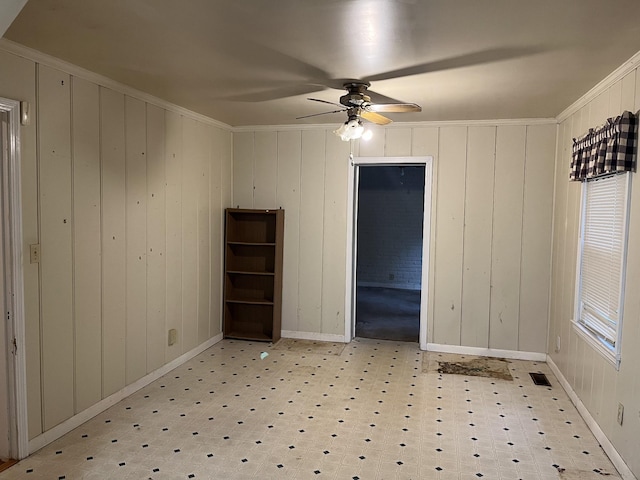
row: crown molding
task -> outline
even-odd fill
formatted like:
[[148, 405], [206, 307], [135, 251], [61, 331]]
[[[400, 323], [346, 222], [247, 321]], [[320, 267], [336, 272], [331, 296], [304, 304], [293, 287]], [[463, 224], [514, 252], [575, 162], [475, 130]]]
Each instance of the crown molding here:
[[639, 66], [640, 64], [640, 50], [610, 74], [602, 80], [591, 89], [563, 111], [556, 117], [558, 122], [561, 123], [585, 106], [599, 95]]
[[[517, 126], [546, 125], [556, 125], [558, 121], [554, 118], [529, 118], [525, 119], [504, 119], [482, 120], [462, 120], [440, 121], [408, 122], [396, 122], [382, 127], [374, 126], [374, 128], [382, 128], [386, 129], [403, 128], [435, 127], [458, 126], [506, 126], [510, 125]], [[297, 125], [293, 124], [285, 125], [261, 125], [232, 127], [233, 133], [242, 132], [270, 131], [311, 130], [315, 130], [319, 128], [328, 129], [334, 129], [339, 127], [342, 123], [328, 124], [307, 124]]]
[[4, 38], [0, 38], [0, 50], [19, 56], [43, 65], [63, 71], [71, 75], [119, 92], [129, 96], [184, 116], [209, 125], [232, 132], [232, 127], [227, 124], [177, 105], [114, 80], [102, 75], [85, 69], [76, 65]]

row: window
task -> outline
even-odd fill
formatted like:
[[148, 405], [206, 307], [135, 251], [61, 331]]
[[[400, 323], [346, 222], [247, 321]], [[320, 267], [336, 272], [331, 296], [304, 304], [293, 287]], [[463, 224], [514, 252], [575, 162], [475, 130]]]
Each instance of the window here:
[[581, 230], [579, 249], [577, 297], [576, 302], [576, 319], [575, 324], [579, 332], [609, 360], [617, 367], [620, 361], [620, 338], [623, 308], [627, 241], [628, 206], [630, 194], [630, 173], [601, 177], [583, 182]]

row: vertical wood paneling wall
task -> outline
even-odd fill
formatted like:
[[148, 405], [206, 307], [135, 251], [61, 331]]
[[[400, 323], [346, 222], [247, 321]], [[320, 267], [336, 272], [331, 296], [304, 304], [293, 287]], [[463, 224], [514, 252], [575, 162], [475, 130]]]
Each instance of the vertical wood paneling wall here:
[[[548, 350], [553, 360], [598, 424], [636, 476], [640, 478], [640, 458], [637, 454], [640, 448], [640, 347], [640, 297], [637, 293], [640, 288], [640, 215], [640, 186], [636, 172], [632, 174], [631, 201], [625, 301], [623, 323], [622, 359], [619, 372], [574, 331], [571, 322], [574, 317], [576, 270], [581, 190], [580, 183], [567, 181], [571, 156], [572, 139], [583, 134], [590, 128], [602, 124], [608, 117], [617, 116], [625, 110], [635, 112], [640, 109], [640, 72], [634, 70], [607, 88], [578, 111], [562, 122], [559, 126], [555, 173], [555, 203], [553, 225], [553, 252], [550, 326]], [[624, 421], [621, 427], [616, 421], [618, 402], [624, 405]], [[556, 347], [556, 341], [560, 336], [560, 351]]]
[[50, 428], [74, 414], [74, 360], [73, 289], [72, 208], [71, 199], [72, 171], [71, 148], [70, 75], [47, 67], [40, 67], [38, 74], [39, 122], [40, 130], [38, 145], [39, 149], [40, 205], [41, 277], [42, 387], [49, 400], [44, 403], [43, 414], [45, 428]]
[[[432, 241], [429, 304], [429, 342], [443, 344], [539, 352], [546, 352], [548, 317], [553, 184], [556, 124], [517, 125], [473, 125], [376, 128], [372, 141], [354, 143], [354, 156], [414, 156], [431, 155], [435, 158], [431, 228]], [[334, 335], [344, 335], [344, 319], [347, 213], [347, 180], [350, 145], [338, 139], [330, 129], [292, 130], [274, 130], [234, 132], [233, 204], [245, 208], [285, 208], [283, 330]]]
[[99, 113], [100, 95], [99, 86], [75, 77], [72, 86], [74, 99], [72, 114], [73, 121], [72, 148], [74, 155], [73, 188], [74, 232], [73, 245], [75, 261], [74, 266], [74, 278], [84, 280], [75, 284], [74, 307], [75, 323], [75, 345], [76, 355], [86, 360], [75, 364], [75, 378], [77, 383], [84, 386], [76, 394], [76, 408], [80, 411], [89, 407], [101, 399], [102, 392], [101, 365], [101, 332], [102, 328], [101, 301], [102, 282], [101, 271], [101, 205], [100, 194], [101, 190], [100, 153], [100, 118]]
[[[11, 53], [0, 51], [0, 96], [31, 102], [32, 124], [21, 129], [24, 252], [29, 252], [29, 244], [41, 243], [41, 264], [30, 264], [28, 254], [24, 259], [29, 438], [35, 437], [210, 339], [221, 332], [222, 210], [231, 205], [232, 139], [231, 131], [146, 102]], [[167, 346], [168, 329], [178, 329], [177, 344]]]

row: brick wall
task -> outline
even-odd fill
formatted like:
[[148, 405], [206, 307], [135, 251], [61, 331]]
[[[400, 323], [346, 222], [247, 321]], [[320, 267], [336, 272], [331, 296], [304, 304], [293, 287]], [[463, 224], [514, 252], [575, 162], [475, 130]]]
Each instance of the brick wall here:
[[419, 290], [421, 282], [422, 242], [424, 191], [424, 167], [400, 167], [378, 166], [374, 167], [361, 167], [360, 172], [358, 214], [358, 240], [357, 283], [361, 286], [376, 286]]

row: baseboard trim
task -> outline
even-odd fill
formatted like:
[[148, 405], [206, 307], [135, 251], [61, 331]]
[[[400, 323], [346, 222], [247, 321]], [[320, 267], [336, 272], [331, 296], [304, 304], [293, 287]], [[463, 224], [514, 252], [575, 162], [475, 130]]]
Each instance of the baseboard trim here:
[[337, 334], [328, 334], [313, 332], [306, 332], [296, 331], [282, 330], [280, 335], [284, 338], [311, 340], [319, 341], [334, 342], [345, 343], [345, 336]]
[[618, 452], [592, 416], [555, 363], [551, 356], [547, 355], [547, 363], [583, 419], [609, 458], [624, 480], [637, 480], [636, 476], [632, 472]]
[[427, 343], [427, 351], [459, 354], [481, 356], [497, 357], [504, 358], [522, 360], [546, 362], [547, 356], [545, 353], [518, 351], [476, 347], [449, 345], [443, 344]]
[[60, 424], [45, 432], [35, 437], [29, 441], [29, 455], [33, 453], [59, 438], [117, 403], [132, 394], [176, 368], [212, 346], [222, 340], [223, 335], [220, 333], [197, 347], [175, 359], [156, 370], [138, 380], [83, 411], [66, 420]]

